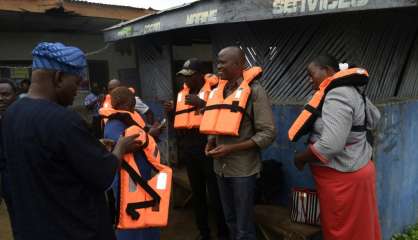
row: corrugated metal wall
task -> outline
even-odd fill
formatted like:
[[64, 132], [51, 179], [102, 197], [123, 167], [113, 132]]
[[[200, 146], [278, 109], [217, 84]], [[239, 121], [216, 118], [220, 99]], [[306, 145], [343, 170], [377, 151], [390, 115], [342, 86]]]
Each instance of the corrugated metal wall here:
[[139, 88], [141, 91], [141, 97], [146, 100], [171, 100], [173, 95], [172, 76], [172, 67], [171, 46], [169, 43], [161, 41], [160, 39], [146, 38], [138, 41], [138, 58], [140, 78]]
[[[161, 39], [146, 38], [137, 41], [139, 71], [140, 75], [139, 88], [141, 93], [141, 97], [153, 112], [157, 120], [161, 120], [166, 117], [162, 108], [162, 101], [171, 100], [173, 95], [172, 76], [172, 69], [171, 46], [168, 42]], [[174, 161], [176, 158], [175, 147], [171, 147], [176, 143], [173, 141], [169, 141], [170, 132], [168, 128], [165, 128], [159, 138], [158, 146], [161, 154], [161, 162], [166, 164], [170, 161]]]
[[212, 38], [215, 52], [226, 46], [239, 44], [245, 51], [249, 65], [260, 65], [265, 69], [261, 82], [275, 103], [301, 102], [311, 93], [311, 89], [305, 67], [313, 57], [322, 53], [329, 53], [335, 55], [340, 61], [347, 61], [365, 67], [371, 75], [371, 81], [367, 90], [369, 97], [376, 101], [396, 96], [418, 96], [418, 49], [417, 45], [418, 11], [413, 10], [372, 13], [344, 14], [281, 20], [282, 21], [255, 22], [216, 26], [212, 27]]

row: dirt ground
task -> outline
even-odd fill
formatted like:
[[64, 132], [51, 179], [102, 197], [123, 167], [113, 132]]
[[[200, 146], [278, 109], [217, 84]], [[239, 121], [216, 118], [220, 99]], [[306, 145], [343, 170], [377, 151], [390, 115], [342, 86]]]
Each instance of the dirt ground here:
[[0, 239], [3, 240], [11, 240], [13, 239], [12, 236], [10, 224], [6, 208], [4, 202], [0, 205]]
[[[193, 215], [192, 211], [189, 206], [185, 208], [177, 209], [173, 209], [170, 215], [169, 226], [162, 231], [161, 240], [196, 240], [198, 236], [198, 231], [194, 224]], [[0, 207], [0, 240], [13, 240], [8, 216], [6, 208], [3, 202]]]

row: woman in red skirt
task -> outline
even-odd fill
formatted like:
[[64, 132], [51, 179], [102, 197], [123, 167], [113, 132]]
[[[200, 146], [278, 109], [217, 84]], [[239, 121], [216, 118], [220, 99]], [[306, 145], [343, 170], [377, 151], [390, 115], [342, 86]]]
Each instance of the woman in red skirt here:
[[[365, 83], [360, 81], [369, 79], [367, 72], [360, 68], [349, 68], [347, 64], [339, 64], [333, 56], [324, 55], [316, 58], [308, 65], [308, 72], [315, 91], [323, 91], [322, 103], [318, 109], [317, 115], [312, 125], [303, 122], [303, 117], [298, 119], [299, 123], [294, 125], [306, 124], [310, 130], [309, 145], [306, 150], [295, 157], [295, 164], [298, 169], [303, 170], [305, 164], [309, 163], [314, 177], [320, 201], [321, 217], [321, 224], [325, 240], [381, 240], [381, 232], [378, 217], [375, 185], [376, 177], [374, 164], [371, 160], [372, 156], [372, 147], [366, 139], [366, 131], [375, 128], [380, 118], [380, 114], [378, 110], [365, 96], [363, 92]], [[322, 96], [318, 93], [315, 97]]]

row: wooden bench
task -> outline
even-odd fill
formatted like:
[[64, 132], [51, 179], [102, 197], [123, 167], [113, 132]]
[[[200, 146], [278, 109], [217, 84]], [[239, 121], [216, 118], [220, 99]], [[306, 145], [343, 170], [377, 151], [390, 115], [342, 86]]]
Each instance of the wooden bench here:
[[192, 197], [192, 193], [190, 183], [187, 175], [187, 171], [186, 168], [176, 168], [174, 169], [173, 170], [173, 195], [174, 207], [180, 207], [184, 208], [190, 201]]
[[261, 233], [266, 240], [274, 240], [278, 239], [289, 240], [308, 240], [313, 239], [320, 236], [321, 231], [320, 227], [316, 226], [295, 223], [291, 222], [289, 210], [286, 208], [274, 205], [257, 205], [255, 209], [255, 220], [258, 227]]

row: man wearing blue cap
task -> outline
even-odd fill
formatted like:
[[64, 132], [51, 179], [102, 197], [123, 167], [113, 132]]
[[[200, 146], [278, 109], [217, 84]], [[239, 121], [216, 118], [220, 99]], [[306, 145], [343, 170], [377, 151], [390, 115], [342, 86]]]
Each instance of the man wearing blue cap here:
[[114, 240], [115, 236], [108, 213], [104, 192], [111, 184], [123, 154], [134, 146], [134, 136], [120, 139], [112, 152], [108, 152], [103, 145], [90, 134], [86, 125], [78, 114], [66, 108], [72, 103], [87, 66], [84, 53], [78, 48], [66, 46], [60, 43], [40, 43], [33, 51], [33, 62], [32, 83], [29, 90], [28, 96], [10, 106], [3, 119], [3, 134], [6, 163], [5, 177], [10, 187], [8, 191], [13, 216], [11, 220], [15, 240], [37, 239], [48, 240]]

